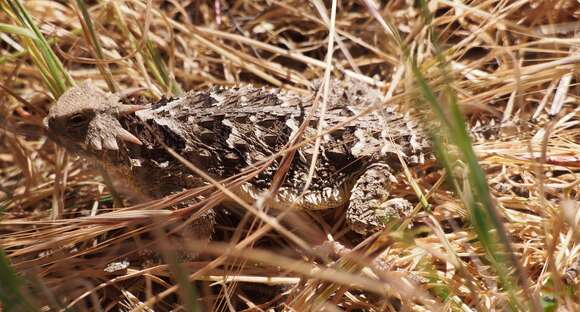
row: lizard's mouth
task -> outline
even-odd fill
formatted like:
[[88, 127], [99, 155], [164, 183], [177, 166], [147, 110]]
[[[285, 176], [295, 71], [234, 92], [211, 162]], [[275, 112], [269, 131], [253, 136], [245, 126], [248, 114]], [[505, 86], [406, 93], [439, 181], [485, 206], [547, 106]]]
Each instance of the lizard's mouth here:
[[80, 155], [89, 155], [88, 151], [85, 144], [76, 140], [60, 134], [52, 129], [48, 125], [48, 120], [46, 117], [43, 121], [44, 129], [46, 136], [51, 140], [57, 144], [63, 147], [68, 151]]

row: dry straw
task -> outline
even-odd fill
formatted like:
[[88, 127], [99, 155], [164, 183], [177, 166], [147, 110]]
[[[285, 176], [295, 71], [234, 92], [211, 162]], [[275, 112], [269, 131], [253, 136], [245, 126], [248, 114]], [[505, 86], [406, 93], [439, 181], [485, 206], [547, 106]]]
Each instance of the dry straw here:
[[[580, 311], [580, 210], [580, 89], [578, 85], [580, 12], [577, 1], [414, 1], [263, 1], [73, 1], [69, 2], [1, 0], [0, 23], [0, 248], [0, 310], [120, 310], [124, 311], [207, 310], [343, 310], [394, 311], [404, 309], [421, 311], [530, 310]], [[104, 89], [129, 93], [138, 90], [151, 101], [214, 85], [232, 86], [249, 83], [283, 88], [310, 95], [313, 81], [320, 78], [327, 83], [331, 77], [357, 79], [374, 85], [386, 94], [384, 106], [394, 105], [414, 113], [440, 132], [432, 132], [438, 159], [402, 171], [393, 192], [418, 204], [410, 218], [366, 239], [349, 232], [341, 209], [320, 213], [272, 212], [266, 205], [247, 203], [233, 193], [237, 185], [267, 167], [272, 158], [225, 182], [208, 179], [209, 185], [159, 199], [138, 203], [98, 168], [57, 148], [42, 132], [42, 119], [51, 103], [76, 81], [91, 79]], [[226, 199], [240, 207], [225, 215], [210, 243], [174, 237], [177, 232]], [[275, 156], [288, 160], [295, 149], [307, 143], [298, 139]], [[197, 259], [178, 259], [182, 250], [203, 251]], [[180, 242], [177, 249], [159, 248], [155, 241]], [[324, 113], [327, 93], [322, 87], [317, 106]], [[468, 137], [463, 121], [479, 135]], [[190, 206], [177, 205], [195, 198], [204, 198]], [[195, 167], [173, 152], [175, 157], [195, 171]], [[320, 126], [318, 138], [332, 130]], [[383, 109], [372, 106], [360, 114]], [[103, 270], [115, 263], [118, 271]]]

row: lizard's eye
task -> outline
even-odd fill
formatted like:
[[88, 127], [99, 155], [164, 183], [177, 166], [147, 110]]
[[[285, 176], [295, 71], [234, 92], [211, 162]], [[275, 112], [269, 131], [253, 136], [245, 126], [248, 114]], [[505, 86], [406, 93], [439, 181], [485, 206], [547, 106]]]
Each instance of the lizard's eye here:
[[84, 114], [76, 114], [68, 118], [67, 122], [70, 127], [78, 127], [82, 126], [86, 124], [88, 120], [88, 116], [87, 116]]

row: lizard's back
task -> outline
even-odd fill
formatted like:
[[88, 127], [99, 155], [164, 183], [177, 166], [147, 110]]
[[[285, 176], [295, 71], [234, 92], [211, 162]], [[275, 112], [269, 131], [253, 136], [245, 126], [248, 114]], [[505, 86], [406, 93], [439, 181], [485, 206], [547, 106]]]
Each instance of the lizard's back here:
[[[319, 113], [323, 98], [318, 99], [318, 111], [314, 111], [315, 96], [305, 97], [275, 89], [246, 87], [228, 89], [215, 87], [204, 91], [191, 92], [180, 98], [160, 102], [149, 109], [136, 112], [138, 120], [126, 121], [127, 127], [145, 143], [141, 146], [136, 147], [133, 157], [142, 152], [141, 162], [149, 162], [145, 175], [150, 176], [152, 166], [167, 173], [166, 179], [177, 181], [166, 184], [178, 188], [190, 187], [198, 183], [196, 176], [185, 177], [187, 170], [173, 160], [165, 160], [166, 154], [158, 150], [165, 149], [156, 142], [159, 138], [195, 165], [217, 178], [224, 178], [232, 176], [295, 144], [300, 145], [294, 156], [280, 192], [282, 197], [287, 193], [288, 200], [302, 192], [308, 179], [308, 173], [313, 157], [319, 122], [324, 122], [320, 148], [309, 187], [311, 198], [308, 202], [309, 209], [321, 209], [344, 204], [348, 197], [348, 189], [360, 173], [372, 162], [396, 160], [396, 149], [411, 157], [410, 162], [418, 162], [424, 145], [423, 139], [413, 118], [392, 109], [377, 110], [382, 98], [379, 92], [364, 85], [350, 83], [347, 89], [344, 83], [332, 85], [325, 115]], [[281, 156], [270, 166], [244, 187], [254, 196], [261, 190], [269, 188], [274, 174], [279, 168]], [[295, 139], [303, 122], [308, 119], [301, 137]], [[376, 111], [358, 116], [361, 112], [374, 106]]]

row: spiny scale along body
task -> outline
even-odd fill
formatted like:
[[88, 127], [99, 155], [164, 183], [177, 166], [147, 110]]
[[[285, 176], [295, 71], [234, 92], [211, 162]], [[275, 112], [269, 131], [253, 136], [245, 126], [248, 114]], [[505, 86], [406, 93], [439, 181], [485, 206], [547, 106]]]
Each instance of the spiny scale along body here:
[[[398, 152], [410, 163], [422, 162], [429, 145], [413, 117], [389, 107], [352, 119], [356, 115], [370, 107], [380, 104], [383, 97], [377, 90], [355, 81], [332, 81], [325, 114], [312, 111], [316, 96], [302, 96], [272, 88], [257, 88], [250, 86], [229, 89], [217, 87], [194, 92], [146, 106], [123, 105], [118, 96], [100, 90], [88, 81], [68, 90], [51, 109], [46, 121], [49, 136], [70, 151], [96, 160], [149, 196], [160, 197], [186, 189], [201, 186], [207, 183], [170, 154], [163, 145], [168, 146], [214, 178], [220, 180], [237, 174], [287, 147], [289, 143], [315, 138], [318, 133], [318, 123], [323, 121], [324, 129], [337, 128], [321, 137], [321, 144], [310, 186], [304, 192], [314, 152], [314, 139], [303, 145], [296, 152], [283, 182], [271, 204], [280, 208], [293, 207], [300, 209], [325, 209], [348, 205], [346, 218], [352, 229], [362, 234], [367, 234], [380, 228], [382, 217], [401, 217], [410, 211], [410, 204], [402, 199], [390, 198], [388, 187], [394, 178], [393, 171], [399, 167]], [[237, 192], [245, 199], [255, 199], [269, 187], [283, 157], [278, 157], [271, 166], [240, 187]], [[306, 119], [307, 123], [299, 141], [293, 139]], [[385, 216], [378, 213], [388, 206], [390, 210]]]

